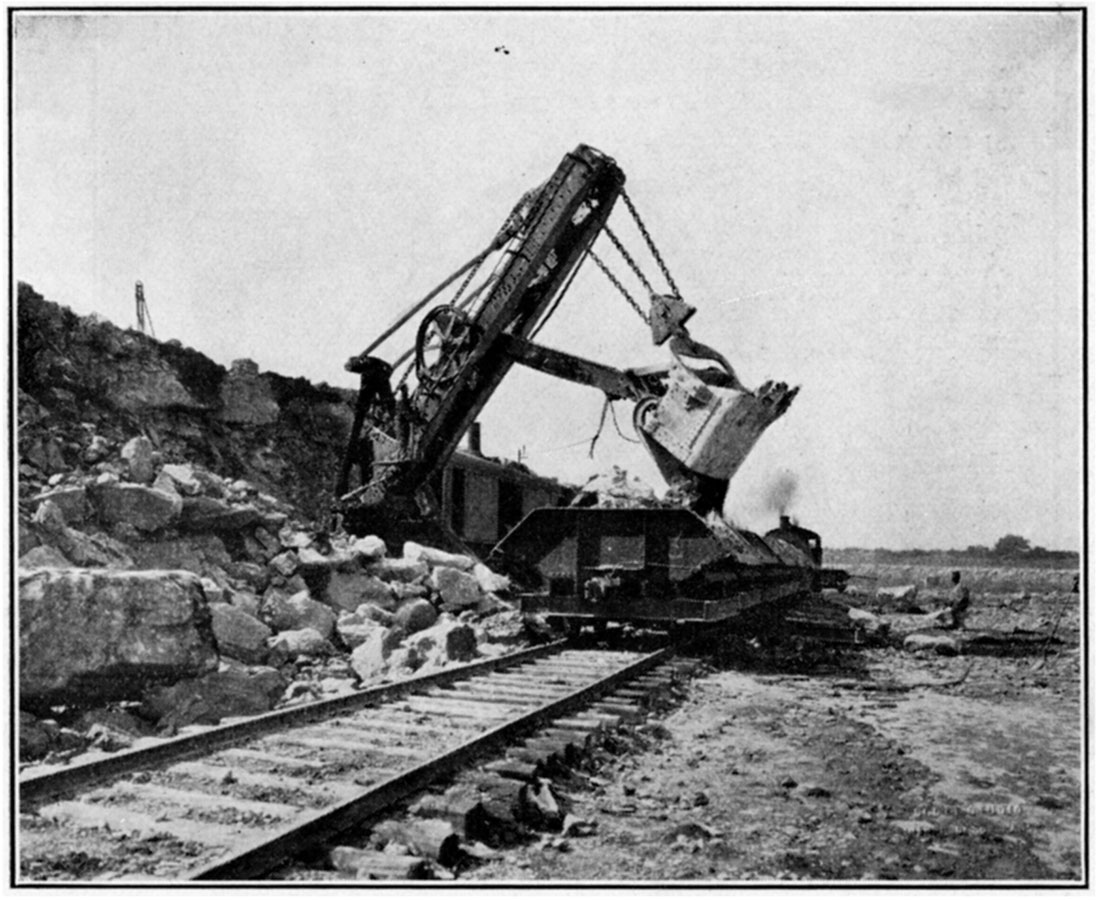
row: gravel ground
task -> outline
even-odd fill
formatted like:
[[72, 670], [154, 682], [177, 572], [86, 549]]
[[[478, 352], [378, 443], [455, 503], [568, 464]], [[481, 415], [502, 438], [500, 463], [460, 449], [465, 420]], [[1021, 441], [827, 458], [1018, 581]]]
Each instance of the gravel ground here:
[[[596, 773], [576, 779], [566, 799], [574, 816], [595, 825], [591, 836], [550, 837], [507, 851], [502, 858], [462, 875], [479, 880], [715, 882], [744, 881], [1078, 881], [1082, 879], [1080, 657], [1072, 642], [1046, 656], [924, 658], [885, 648], [833, 659], [725, 657], [690, 685], [688, 699], [673, 712], [641, 729], [650, 746], [639, 753], [611, 758]], [[989, 628], [1007, 611], [1000, 597], [980, 597], [974, 617]]]

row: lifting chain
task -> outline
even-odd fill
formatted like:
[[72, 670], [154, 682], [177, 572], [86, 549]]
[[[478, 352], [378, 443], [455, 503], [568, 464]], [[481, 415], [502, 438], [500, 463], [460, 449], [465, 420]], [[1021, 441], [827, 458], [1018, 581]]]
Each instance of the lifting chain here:
[[459, 301], [467, 289], [474, 276], [478, 270], [479, 266], [475, 266], [470, 269], [450, 303], [451, 306], [458, 306]]
[[673, 293], [678, 299], [682, 299], [680, 292], [641, 217], [624, 188], [621, 193], [622, 198], [636, 223]]
[[[682, 300], [680, 292], [655, 244], [649, 231], [627, 193], [623, 190], [621, 195], [632, 217], [673, 293], [677, 299]], [[637, 263], [610, 227], [606, 223], [601, 227], [635, 275], [641, 282], [651, 297], [657, 293]], [[588, 254], [641, 318], [649, 325], [649, 317], [618, 278], [613, 274], [609, 268], [590, 248]]]
[[629, 266], [645, 287], [648, 293], [652, 295], [655, 291], [638, 265], [608, 225], [604, 224], [603, 229]]
[[611, 282], [620, 292], [631, 306], [648, 326], [649, 318], [622, 283], [617, 278], [608, 267], [590, 247], [587, 252], [601, 270]]

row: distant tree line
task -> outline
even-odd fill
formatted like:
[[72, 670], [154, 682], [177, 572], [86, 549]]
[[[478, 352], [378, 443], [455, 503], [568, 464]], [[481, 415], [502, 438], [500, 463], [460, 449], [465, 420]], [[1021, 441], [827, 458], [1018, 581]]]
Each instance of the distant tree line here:
[[1006, 534], [995, 542], [993, 547], [971, 545], [963, 549], [914, 549], [896, 550], [881, 548], [870, 550], [858, 548], [845, 548], [836, 552], [844, 557], [865, 558], [867, 562], [925, 563], [943, 565], [988, 562], [1044, 565], [1051, 566], [1076, 565], [1080, 559], [1077, 551], [1049, 550], [1040, 546], [1032, 546], [1029, 540], [1019, 535]]

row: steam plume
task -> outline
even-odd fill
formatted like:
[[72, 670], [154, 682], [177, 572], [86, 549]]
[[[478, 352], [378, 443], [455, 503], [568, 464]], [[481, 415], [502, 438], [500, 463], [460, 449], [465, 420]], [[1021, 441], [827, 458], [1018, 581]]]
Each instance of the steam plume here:
[[794, 473], [787, 469], [783, 469], [773, 477], [765, 492], [765, 504], [768, 509], [782, 515], [787, 514], [797, 494], [798, 480]]

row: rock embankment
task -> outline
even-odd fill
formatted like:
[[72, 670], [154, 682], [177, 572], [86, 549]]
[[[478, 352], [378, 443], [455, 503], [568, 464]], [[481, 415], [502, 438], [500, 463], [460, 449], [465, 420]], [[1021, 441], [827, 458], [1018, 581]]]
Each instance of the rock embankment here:
[[[395, 556], [378, 537], [356, 538], [305, 527], [289, 506], [242, 480], [229, 481], [206, 469], [181, 463], [154, 465], [151, 473], [120, 453], [108, 473], [68, 473], [25, 503], [32, 510], [21, 540], [31, 548], [20, 558], [20, 698], [25, 711], [48, 717], [50, 706], [83, 711], [106, 704], [127, 704], [154, 729], [169, 731], [192, 722], [213, 723], [225, 716], [259, 713], [284, 703], [302, 702], [486, 655], [504, 653], [524, 640], [522, 622], [506, 600], [510, 583], [475, 559], [407, 542]], [[57, 746], [38, 738], [24, 747], [29, 755]]]
[[200, 354], [55, 307], [21, 284], [19, 290], [19, 602], [20, 746], [23, 759], [70, 755], [90, 745], [117, 750], [142, 736], [309, 700], [510, 649], [525, 640], [520, 618], [507, 602], [509, 582], [472, 558], [414, 544], [389, 548], [379, 539], [326, 531], [325, 503], [350, 421], [350, 393], [257, 371], [247, 360], [225, 370]]
[[[128, 448], [125, 458], [138, 475], [149, 475], [149, 464], [191, 462], [234, 479], [246, 479], [261, 491], [281, 496], [312, 518], [324, 515], [353, 417], [354, 392], [259, 370], [254, 361], [238, 360], [228, 369], [175, 341], [162, 342], [93, 317], [81, 317], [45, 299], [26, 284], [19, 283], [17, 303], [19, 496], [39, 492], [51, 477], [76, 470], [99, 473], [137, 435], [149, 441]], [[121, 505], [132, 501], [122, 490], [113, 499]], [[142, 500], [155, 517], [151, 499]]]

